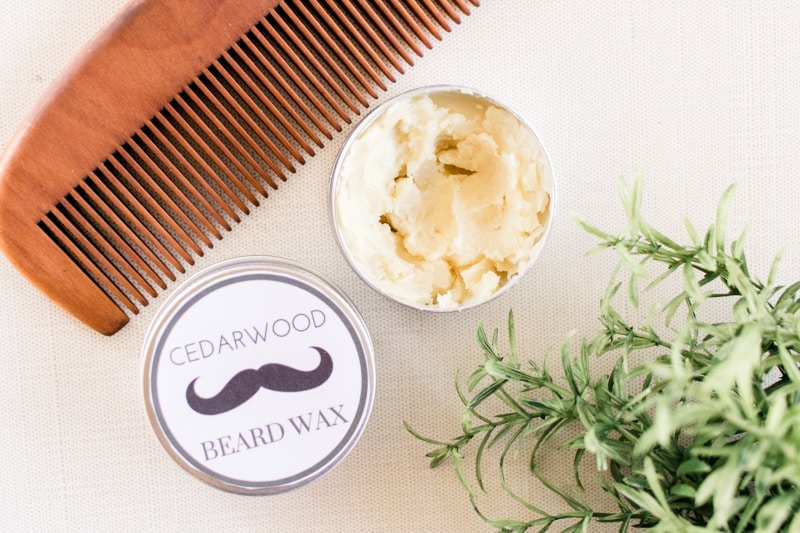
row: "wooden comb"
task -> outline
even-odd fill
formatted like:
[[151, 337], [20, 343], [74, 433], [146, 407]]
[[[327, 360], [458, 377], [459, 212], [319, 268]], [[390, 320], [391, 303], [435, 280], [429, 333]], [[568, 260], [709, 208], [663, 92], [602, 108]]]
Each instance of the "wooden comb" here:
[[399, 74], [474, 7], [479, 0], [133, 0], [86, 47], [43, 98], [9, 144], [0, 163], [0, 248], [17, 268], [56, 303], [94, 329], [109, 336], [116, 331], [209, 248], [300, 165], [365, 107]]

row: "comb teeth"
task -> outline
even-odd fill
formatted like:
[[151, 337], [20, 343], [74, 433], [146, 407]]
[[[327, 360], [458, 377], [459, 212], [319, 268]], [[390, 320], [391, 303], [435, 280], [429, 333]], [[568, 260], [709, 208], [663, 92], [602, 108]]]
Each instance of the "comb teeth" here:
[[478, 0], [309, 0], [283, 1], [194, 78], [187, 86], [103, 161], [38, 222], [39, 227], [122, 309], [134, 315], [209, 248], [263, 198], [328, 140], [384, 90], [427, 48], [479, 4]]

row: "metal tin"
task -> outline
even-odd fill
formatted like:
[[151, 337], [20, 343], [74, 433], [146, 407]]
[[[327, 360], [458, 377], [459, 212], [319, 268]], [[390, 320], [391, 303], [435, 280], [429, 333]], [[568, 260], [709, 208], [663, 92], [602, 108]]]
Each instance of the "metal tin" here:
[[366, 326], [350, 300], [320, 276], [293, 262], [267, 257], [242, 257], [208, 267], [185, 282], [165, 301], [149, 328], [143, 350], [145, 407], [154, 431], [165, 449], [183, 468], [209, 484], [228, 491], [246, 494], [273, 494], [299, 487], [327, 473], [349, 453], [364, 430], [373, 404], [375, 375], [373, 347]]
[[[519, 282], [536, 261], [550, 232], [554, 215], [556, 190], [551, 161], [540, 139], [529, 123], [507, 106], [491, 96], [472, 88], [449, 85], [438, 85], [413, 89], [387, 100], [365, 116], [348, 137], [338, 153], [331, 173], [329, 185], [329, 210], [336, 239], [340, 249], [350, 265], [364, 282], [377, 292], [403, 305], [420, 310], [440, 312], [460, 311], [477, 306], [494, 299], [503, 294]], [[376, 284], [353, 257], [348, 248], [337, 218], [336, 199], [342, 167], [354, 142], [377, 120], [391, 107], [401, 101], [410, 99], [423, 95], [435, 97], [463, 96], [475, 98], [483, 102], [505, 110], [517, 119], [522, 126], [529, 130], [538, 144], [543, 159], [543, 170], [546, 174], [545, 178], [549, 185], [548, 191], [550, 198], [547, 218], [544, 225], [544, 232], [532, 250], [525, 268], [496, 291], [486, 298], [457, 306], [444, 308], [432, 305], [425, 305], [405, 300], [388, 293]]]

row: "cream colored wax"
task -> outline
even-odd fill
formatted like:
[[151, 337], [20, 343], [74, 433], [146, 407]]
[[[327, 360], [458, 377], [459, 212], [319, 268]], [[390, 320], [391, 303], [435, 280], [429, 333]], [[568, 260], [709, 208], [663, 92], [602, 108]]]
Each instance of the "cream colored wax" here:
[[392, 104], [353, 141], [342, 163], [334, 201], [336, 217], [344, 244], [364, 276], [383, 292], [409, 303], [450, 309], [486, 299], [524, 271], [544, 233], [551, 203], [552, 179], [541, 147], [532, 132], [513, 114], [475, 95], [421, 95]]

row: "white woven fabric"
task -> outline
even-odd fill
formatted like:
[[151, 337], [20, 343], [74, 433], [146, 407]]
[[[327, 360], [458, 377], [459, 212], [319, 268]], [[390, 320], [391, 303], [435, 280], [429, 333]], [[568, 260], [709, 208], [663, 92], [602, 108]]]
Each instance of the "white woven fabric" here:
[[[571, 211], [613, 232], [625, 223], [616, 192], [617, 177], [645, 174], [645, 213], [654, 226], [681, 236], [684, 214], [701, 230], [711, 223], [717, 199], [731, 182], [739, 184], [732, 209], [731, 234], [748, 225], [751, 269], [764, 277], [775, 252], [786, 247], [780, 276], [785, 282], [800, 279], [800, 243], [797, 238], [800, 181], [800, 3], [792, 0], [676, 1], [484, 0], [483, 5], [444, 38], [379, 99], [430, 83], [474, 86], [505, 102], [530, 121], [547, 148], [555, 168], [558, 208], [554, 229], [536, 266], [516, 288], [489, 304], [457, 314], [426, 314], [391, 303], [372, 291], [351, 270], [337, 248], [327, 220], [327, 179], [335, 154], [350, 128], [340, 133], [258, 209], [199, 260], [193, 271], [224, 259], [249, 254], [273, 255], [299, 261], [321, 272], [352, 298], [366, 320], [375, 344], [378, 382], [374, 411], [363, 436], [350, 455], [332, 471], [307, 487], [275, 497], [242, 497], [211, 488], [183, 471], [159, 445], [144, 414], [140, 354], [145, 332], [159, 304], [158, 299], [115, 336], [101, 337], [59, 309], [27, 282], [4, 257], [0, 261], [0, 529], [7, 531], [164, 531], [492, 532], [474, 512], [450, 467], [430, 471], [424, 454], [431, 449], [405, 432], [404, 420], [426, 435], [448, 439], [458, 432], [462, 412], [453, 381], [468, 374], [483, 360], [474, 338], [478, 323], [503, 330], [509, 308], [515, 309], [519, 344], [526, 357], [539, 361], [572, 330], [588, 335], [597, 329], [597, 304], [616, 260], [610, 255], [583, 257], [594, 241], [571, 221]], [[123, 5], [122, 0], [4, 0], [0, 5], [0, 147], [5, 146], [29, 110], [84, 43]], [[501, 496], [494, 481], [491, 494], [479, 498], [491, 517], [529, 517]], [[558, 511], [564, 505], [519, 473], [517, 489], [540, 507]], [[555, 459], [549, 467], [569, 483], [570, 459]]]

